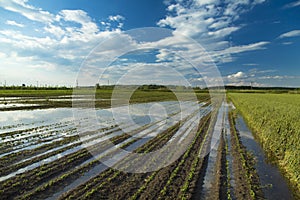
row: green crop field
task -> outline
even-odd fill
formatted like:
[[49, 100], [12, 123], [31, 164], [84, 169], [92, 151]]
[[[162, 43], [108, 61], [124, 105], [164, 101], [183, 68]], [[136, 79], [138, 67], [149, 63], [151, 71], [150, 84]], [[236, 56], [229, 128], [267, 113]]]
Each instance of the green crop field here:
[[228, 96], [242, 114], [258, 139], [271, 160], [278, 164], [281, 169], [294, 187], [299, 193], [300, 189], [300, 132], [300, 95], [296, 94], [266, 94], [230, 93]]

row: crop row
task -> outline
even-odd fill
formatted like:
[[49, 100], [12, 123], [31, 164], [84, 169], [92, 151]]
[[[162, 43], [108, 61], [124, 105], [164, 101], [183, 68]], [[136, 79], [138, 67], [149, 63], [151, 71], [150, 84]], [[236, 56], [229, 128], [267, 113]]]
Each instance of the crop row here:
[[[144, 178], [137, 178], [140, 175], [132, 174], [125, 174], [117, 170], [110, 169], [102, 173], [97, 177], [91, 180], [83, 186], [78, 187], [82, 189], [76, 189], [64, 195], [63, 198], [77, 198], [85, 196], [86, 198], [97, 195], [98, 192], [104, 190], [108, 188], [113, 189], [112, 184], [118, 183], [118, 185], [125, 184], [123, 188], [120, 186], [116, 188], [123, 190], [126, 194], [125, 187], [128, 189], [127, 194], [130, 189], [133, 190], [132, 186], [125, 185], [129, 177], [131, 177], [130, 181], [131, 179], [135, 179], [134, 183], [137, 184], [137, 182], [143, 182], [144, 179], [148, 174], [141, 175]], [[157, 136], [136, 150], [134, 151], [140, 153], [142, 152], [145, 153], [151, 150], [151, 151], [157, 149], [158, 146], [162, 145], [169, 140], [171, 136], [175, 133], [178, 128], [178, 123], [174, 127], [167, 130]], [[123, 165], [122, 163], [126, 164], [126, 157], [124, 162], [119, 163], [119, 165]], [[125, 182], [120, 183], [122, 179], [124, 182], [124, 177], [127, 177]], [[93, 187], [93, 185], [97, 185], [97, 187]]]
[[[3, 182], [1, 182], [0, 189], [0, 194], [2, 197], [6, 197], [20, 195], [27, 191], [35, 188], [42, 183], [68, 171], [70, 169], [72, 169], [72, 166], [76, 166], [88, 159], [92, 157], [89, 152], [85, 148], [80, 150], [73, 153], [58, 159], [54, 162], [51, 162], [47, 164], [42, 165], [34, 169], [18, 175]], [[129, 137], [125, 134], [121, 136], [110, 139], [115, 142], [119, 141], [120, 142]], [[95, 144], [95, 148], [99, 148], [99, 146]], [[105, 145], [103, 145], [103, 149], [105, 149]]]
[[[105, 185], [106, 189], [108, 186], [106, 185], [111, 185], [114, 179], [123, 179], [123, 177], [134, 176], [132, 177], [136, 176], [134, 174], [128, 175], [127, 173], [127, 175], [120, 171], [111, 169], [108, 169], [108, 170], [102, 173], [98, 176], [94, 178], [84, 185], [84, 187], [82, 186], [80, 190], [76, 189], [75, 192], [71, 191], [67, 194], [62, 197], [64, 198], [71, 199], [75, 197], [77, 198], [81, 196], [90, 197], [96, 195], [97, 191], [100, 191]], [[134, 151], [137, 153], [146, 153], [153, 150], [157, 149], [157, 147], [163, 145], [167, 141], [175, 134], [179, 127], [179, 122], [172, 127], [161, 133], [157, 136], [148, 142], [144, 145], [143, 145]], [[127, 164], [128, 166], [127, 160], [129, 160], [125, 158], [121, 163], [118, 163], [118, 165], [122, 165]], [[120, 181], [114, 181], [119, 184], [120, 184]], [[95, 188], [94, 185], [98, 185]], [[135, 161], [130, 161], [133, 162]], [[143, 180], [145, 179], [140, 179]], [[111, 188], [113, 187], [108, 187]]]
[[[123, 172], [113, 169], [111, 168], [103, 172], [96, 177], [86, 183], [78, 188], [74, 189], [74, 191], [71, 191], [63, 196], [62, 197], [64, 198], [71, 199], [76, 197], [77, 198], [81, 196], [87, 196], [85, 197], [91, 196], [96, 192], [96, 188], [92, 186], [94, 185], [98, 185], [98, 189], [99, 189], [106, 184], [107, 184]], [[135, 150], [136, 153], [144, 152], [145, 153], [153, 149], [163, 141], [166, 139], [164, 138], [169, 138], [178, 130], [179, 124], [178, 122], [177, 124], [172, 127], [171, 127], [163, 133], [159, 134], [159, 135], [148, 142], [144, 145]], [[123, 161], [126, 162], [126, 159]], [[102, 184], [97, 184], [100, 183]]]
[[[94, 160], [91, 162], [81, 166], [71, 173], [67, 173], [62, 175], [53, 175], [57, 179], [53, 179], [50, 177], [41, 177], [46, 174], [43, 171], [44, 168], [47, 168], [47, 175], [52, 173], [54, 171], [60, 167], [56, 167], [53, 163], [46, 164], [48, 165], [43, 166], [43, 170], [39, 167], [24, 174], [31, 174], [35, 172], [39, 177], [34, 179], [47, 180], [52, 180], [47, 183], [43, 185], [43, 187], [37, 187], [36, 190], [30, 192], [33, 194], [37, 193], [35, 192], [43, 191], [43, 188], [45, 189], [50, 187], [51, 186], [55, 185], [59, 182], [63, 182], [63, 180], [68, 180], [68, 178], [73, 177], [89, 169], [98, 164], [100, 164], [96, 161]], [[73, 166], [79, 165], [76, 161], [78, 155], [78, 159], [83, 160], [89, 159], [89, 157], [88, 153], [83, 150], [80, 150], [62, 158], [55, 161], [54, 163], [62, 163], [62, 161], [61, 160], [74, 161]], [[119, 143], [128, 139], [129, 135], [125, 134], [119, 136], [117, 136], [111, 139], [113, 143]], [[16, 176], [16, 180], [17, 181], [11, 181], [15, 179], [13, 178], [8, 180], [7, 182], [14, 186], [18, 187], [21, 185], [17, 183], [19, 182], [23, 182], [17, 178], [18, 177], [27, 176], [23, 174]], [[63, 170], [68, 168], [64, 167], [72, 164], [68, 162], [66, 163], [65, 161], [63, 168], [62, 166]], [[127, 146], [131, 144], [136, 141], [134, 140], [127, 142]], [[95, 145], [96, 151], [104, 151], [104, 149], [97, 149], [97, 145]], [[31, 195], [25, 195], [27, 196], [21, 195], [25, 197], [28, 196], [28, 197]], [[65, 171], [61, 171], [61, 173], [67, 172]], [[27, 186], [26, 190], [30, 189]], [[83, 157], [86, 159], [81, 159], [81, 157]], [[9, 188], [13, 191], [15, 189]], [[144, 129], [149, 127], [145, 126]], [[126, 145], [123, 145], [123, 147], [126, 147]], [[4, 186], [7, 185], [4, 182]], [[4, 193], [7, 192], [5, 189]], [[118, 139], [122, 139], [120, 140], [118, 142]], [[55, 166], [55, 167], [52, 167], [52, 165]], [[62, 165], [57, 165], [57, 166], [61, 166]], [[89, 135], [92, 133], [88, 134]]]
[[242, 177], [241, 179], [237, 178], [236, 184], [244, 187], [237, 187], [235, 188], [237, 197], [240, 198], [238, 195], [242, 195], [248, 199], [253, 199], [262, 198], [262, 192], [260, 186], [259, 179], [255, 169], [253, 168], [254, 164], [254, 160], [252, 156], [245, 148], [242, 144], [240, 140], [239, 135], [235, 127], [235, 123], [234, 116], [233, 112], [229, 112], [229, 119], [231, 134], [231, 144], [233, 145], [232, 152], [232, 153], [234, 157], [233, 163], [239, 170], [240, 171], [236, 171], [236, 173], [235, 177]]

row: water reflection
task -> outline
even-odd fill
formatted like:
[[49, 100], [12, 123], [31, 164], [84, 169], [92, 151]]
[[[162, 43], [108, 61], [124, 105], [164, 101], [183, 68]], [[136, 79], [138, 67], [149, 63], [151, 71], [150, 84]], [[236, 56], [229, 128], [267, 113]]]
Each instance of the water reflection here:
[[255, 167], [257, 170], [260, 180], [261, 184], [264, 186], [263, 189], [264, 194], [267, 199], [278, 200], [284, 199], [286, 200], [293, 199], [292, 194], [285, 179], [281, 174], [277, 167], [267, 162], [267, 159], [264, 153], [262, 148], [260, 146], [255, 140], [253, 136], [251, 131], [250, 131], [241, 115], [238, 115], [236, 122], [236, 127], [240, 134], [242, 143], [246, 146], [247, 150], [251, 151], [255, 157], [257, 161]]

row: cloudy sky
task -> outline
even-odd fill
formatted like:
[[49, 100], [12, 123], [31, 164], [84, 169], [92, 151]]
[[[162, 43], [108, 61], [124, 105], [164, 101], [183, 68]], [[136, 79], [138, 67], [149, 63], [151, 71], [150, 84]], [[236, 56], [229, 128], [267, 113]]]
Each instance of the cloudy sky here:
[[[109, 43], [116, 49], [122, 49], [122, 45], [131, 46], [130, 50], [152, 47], [156, 50], [142, 50], [121, 56], [106, 68], [106, 72], [100, 76], [100, 83], [115, 83], [119, 73], [133, 69], [131, 77], [144, 77], [143, 73], [159, 79], [174, 80], [183, 67], [188, 65], [187, 61], [160, 47], [175, 46], [186, 44], [177, 37], [180, 35], [192, 39], [204, 48], [198, 51], [205, 50], [218, 69], [225, 84], [238, 85], [275, 86], [287, 86], [300, 87], [300, 0], [196, 0], [192, 1], [188, 0], [126, 0], [122, 1], [112, 0], [92, 0], [88, 1], [74, 0], [0, 0], [0, 85], [18, 85], [22, 84], [59, 85], [71, 86], [75, 84], [79, 70], [92, 51], [103, 42], [114, 38], [121, 39]], [[125, 36], [128, 30], [145, 27], [157, 27], [170, 29], [170, 33], [159, 37], [159, 41], [138, 43]], [[201, 85], [207, 73], [203, 73], [199, 76], [185, 68], [186, 75], [184, 80], [194, 85]], [[189, 45], [186, 55], [195, 53]], [[157, 70], [161, 66], [171, 66], [166, 68]], [[91, 72], [84, 75], [90, 75], [95, 72]], [[181, 82], [168, 82], [176, 84]]]

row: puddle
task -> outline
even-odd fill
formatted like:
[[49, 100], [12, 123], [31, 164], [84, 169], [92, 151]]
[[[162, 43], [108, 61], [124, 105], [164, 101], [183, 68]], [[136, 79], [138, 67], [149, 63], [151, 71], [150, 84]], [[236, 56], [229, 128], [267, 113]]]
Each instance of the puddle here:
[[[96, 144], [102, 141], [108, 140], [116, 136], [123, 134], [115, 125], [121, 125], [127, 130], [131, 131], [136, 130], [135, 127], [128, 127], [130, 123], [128, 117], [128, 108], [130, 112], [130, 119], [140, 127], [141, 127], [135, 136], [127, 139], [116, 146], [120, 146], [129, 143], [137, 138], [139, 139], [124, 149], [130, 152], [141, 146], [157, 135], [184, 118], [191, 115], [192, 107], [196, 105], [199, 107], [203, 105], [192, 102], [184, 102], [179, 106], [178, 102], [167, 101], [169, 102], [160, 102], [136, 104], [107, 109], [96, 109], [97, 123], [96, 124], [83, 116], [80, 122], [84, 124], [82, 136], [79, 140], [63, 145], [54, 147], [37, 155], [32, 156], [19, 162], [21, 163], [52, 152], [52, 153], [66, 147], [71, 147], [60, 153], [38, 161], [4, 176], [0, 177], [0, 181], [4, 181], [18, 175], [48, 163], [53, 162], [62, 157], [69, 155], [82, 149]], [[33, 149], [78, 134], [74, 121], [73, 112], [73, 108], [50, 108], [52, 109], [32, 110], [25, 110], [5, 111], [1, 112], [0, 123], [2, 137], [0, 144], [6, 144], [3, 142], [26, 142], [23, 144], [14, 144], [15, 150], [1, 155], [2, 156], [28, 149]], [[88, 172], [82, 177], [69, 185], [62, 192], [73, 188], [91, 178], [91, 176], [96, 175], [106, 168], [102, 163]], [[111, 161], [117, 160], [128, 155], [120, 153], [115, 153]], [[200, 110], [200, 117], [210, 112], [210, 107], [206, 107]], [[101, 128], [108, 128], [105, 131], [87, 134], [83, 134], [87, 131], [95, 131]], [[115, 120], [113, 111], [118, 113], [120, 117], [118, 124]], [[12, 137], [4, 135], [14, 131], [21, 131]], [[186, 137], [185, 131], [180, 131], [179, 137]], [[106, 153], [115, 150], [113, 148], [98, 154], [103, 155]], [[79, 167], [95, 158], [92, 158], [75, 167]], [[38, 128], [33, 131], [27, 129], [31, 128]], [[197, 125], [189, 122], [189, 126]], [[185, 130], [190, 130], [188, 126], [185, 126]], [[105, 135], [105, 133], [113, 131], [109, 135]], [[70, 96], [66, 96], [62, 98], [67, 98]], [[75, 144], [79, 146], [71, 146]]]
[[[261, 184], [264, 186], [263, 190], [264, 194], [267, 199], [278, 200], [284, 199], [286, 200], [293, 199], [291, 190], [290, 190], [286, 181], [276, 166], [269, 164], [261, 146], [255, 140], [252, 134], [244, 120], [241, 115], [238, 115], [236, 122], [236, 127], [240, 134], [242, 143], [246, 146], [247, 150], [253, 153], [257, 161], [255, 167], [259, 176]], [[268, 187], [269, 184], [272, 187]]]
[[[140, 147], [146, 143], [152, 138], [150, 137], [145, 137], [153, 134], [153, 132], [158, 132], [154, 135], [157, 135], [159, 131], [160, 133], [167, 129], [158, 129], [163, 125], [159, 122], [148, 128], [147, 129], [142, 131], [139, 133], [139, 137], [143, 137], [142, 138], [136, 141], [124, 149], [125, 151], [119, 152], [121, 151], [116, 151], [116, 154], [112, 155], [114, 156], [105, 162], [107, 164], [112, 165], [119, 162], [121, 160], [128, 156], [128, 153]], [[82, 176], [63, 188], [63, 189], [53, 194], [51, 197], [47, 198], [47, 200], [52, 200], [57, 199], [60, 195], [73, 189], [93, 178], [95, 177], [108, 168], [105, 164], [101, 163], [97, 165], [88, 171], [83, 174]], [[100, 158], [102, 156], [117, 149], [114, 147], [120, 147], [125, 144], [131, 142], [136, 137], [131, 137], [120, 143], [112, 148], [109, 149], [97, 155], [94, 155], [94, 157], [86, 161], [80, 165], [75, 168], [76, 169], [77, 169], [88, 163]], [[175, 119], [180, 119], [180, 117], [178, 113], [177, 115], [171, 116]], [[168, 125], [173, 125], [177, 122], [171, 121], [174, 122]], [[208, 111], [206, 111], [202, 113], [206, 113]]]
[[224, 124], [224, 117], [226, 113], [225, 110], [226, 104], [223, 102], [219, 109], [217, 116], [217, 118], [212, 134], [209, 147], [210, 151], [208, 157], [208, 165], [207, 165], [201, 192], [201, 199], [207, 199], [207, 198], [210, 194], [213, 183], [215, 179], [215, 169], [217, 158], [218, 150], [221, 134], [223, 130]]
[[[77, 141], [69, 144], [58, 147], [47, 152], [52, 152], [56, 150], [58, 150], [64, 147], [70, 146], [77, 143], [80, 144], [83, 142], [83, 145], [77, 146], [60, 153], [54, 156], [49, 157], [38, 162], [32, 164], [26, 167], [19, 169], [16, 171], [5, 176], [0, 177], [0, 181], [3, 181], [15, 176], [18, 174], [23, 173], [29, 170], [35, 169], [35, 168], [40, 166], [54, 161], [62, 157], [70, 154], [98, 143], [109, 139], [118, 135], [120, 135], [124, 133], [121, 131], [117, 131], [107, 135], [106, 135], [98, 139], [99, 136], [104, 135], [105, 132], [100, 133], [100, 135], [97, 134], [93, 134], [93, 136], [88, 135], [80, 138], [80, 142]], [[140, 131], [136, 136], [140, 138], [143, 137], [152, 132], [153, 132], [160, 127], [164, 125], [164, 123], [159, 123], [159, 121], [154, 123], [149, 127], [145, 127], [146, 129], [142, 131]], [[120, 144], [124, 144], [130, 142], [136, 138], [137, 137], [131, 137]], [[103, 116], [108, 116], [109, 118], [109, 115], [106, 110], [100, 110], [96, 111], [106, 115]], [[67, 114], [71, 110], [63, 109], [58, 109], [57, 112], [62, 111], [68, 111]], [[29, 158], [21, 162], [32, 159], [41, 155], [38, 155], [31, 158]], [[161, 129], [160, 131], [166, 130], [169, 127], [165, 127], [165, 129]], [[67, 116], [65, 115], [61, 115], [61, 113], [60, 112], [59, 116]], [[91, 131], [90, 126], [87, 130]], [[23, 113], [27, 111], [25, 111], [18, 111]], [[90, 141], [92, 140], [90, 139], [95, 138], [95, 140]], [[47, 153], [43, 153], [42, 155], [46, 154]], [[43, 111], [45, 110], [41, 110], [39, 111]], [[30, 111], [33, 112], [35, 111]], [[87, 141], [89, 142], [84, 142]]]
[[226, 160], [228, 163], [228, 172], [227, 172], [229, 176], [229, 182], [230, 188], [228, 188], [230, 193], [229, 194], [232, 200], [236, 200], [236, 198], [234, 194], [234, 187], [236, 186], [235, 181], [235, 179], [233, 171], [233, 158], [231, 152], [232, 151], [231, 138], [230, 125], [228, 117], [228, 111], [229, 113], [230, 109], [234, 109], [236, 108], [232, 105], [234, 104], [227, 104], [225, 109], [224, 124], [224, 136], [225, 142], [227, 146]]

